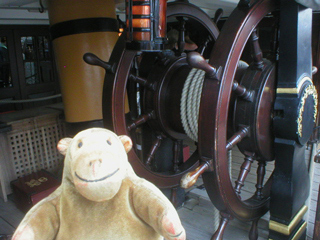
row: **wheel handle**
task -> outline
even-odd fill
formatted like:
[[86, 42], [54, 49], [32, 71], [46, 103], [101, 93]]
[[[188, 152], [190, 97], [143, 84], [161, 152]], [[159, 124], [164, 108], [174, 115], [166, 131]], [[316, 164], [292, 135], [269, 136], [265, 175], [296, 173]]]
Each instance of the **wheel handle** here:
[[107, 62], [106, 62], [102, 60], [94, 54], [92, 53], [85, 53], [83, 56], [83, 60], [87, 63], [91, 65], [103, 67], [107, 72], [111, 73], [115, 73], [115, 68], [116, 68], [115, 64], [112, 65]]
[[201, 174], [210, 169], [210, 164], [207, 162], [205, 162], [202, 164], [193, 171], [191, 171], [183, 176], [181, 179], [180, 186], [185, 189], [192, 187], [196, 182], [200, 176]]
[[220, 69], [210, 65], [203, 57], [200, 53], [196, 52], [189, 52], [187, 56], [187, 61], [190, 67], [200, 69], [206, 72], [206, 77], [214, 79], [219, 79], [217, 78], [219, 75]]

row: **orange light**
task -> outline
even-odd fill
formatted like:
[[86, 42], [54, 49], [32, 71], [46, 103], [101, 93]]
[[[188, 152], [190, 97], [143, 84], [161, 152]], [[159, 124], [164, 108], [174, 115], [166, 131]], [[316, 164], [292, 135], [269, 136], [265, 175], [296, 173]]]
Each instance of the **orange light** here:
[[119, 28], [119, 33], [118, 34], [120, 37], [123, 32], [125, 30], [123, 28]]
[[137, 28], [150, 28], [150, 19], [132, 19], [132, 27]]
[[146, 6], [142, 5], [143, 6], [132, 6], [132, 14], [135, 15], [150, 15], [150, 6]]
[[135, 40], [142, 41], [150, 41], [151, 37], [150, 32], [133, 32], [133, 37]]

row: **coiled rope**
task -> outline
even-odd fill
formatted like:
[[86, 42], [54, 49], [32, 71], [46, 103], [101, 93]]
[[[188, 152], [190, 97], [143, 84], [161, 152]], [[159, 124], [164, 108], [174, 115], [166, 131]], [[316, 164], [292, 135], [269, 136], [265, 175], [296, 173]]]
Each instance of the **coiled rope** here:
[[[198, 123], [200, 102], [203, 83], [205, 75], [205, 71], [199, 69], [193, 68], [189, 73], [182, 90], [182, 95], [180, 103], [180, 111], [182, 122], [183, 127], [185, 131], [189, 138], [190, 138], [196, 142], [198, 141]], [[244, 73], [244, 70], [248, 68], [249, 65], [245, 62], [240, 60], [238, 64], [237, 71], [237, 75], [236, 73], [237, 78], [241, 78]]]
[[181, 100], [180, 103], [180, 111], [182, 122], [183, 127], [187, 135], [193, 140], [197, 142], [198, 140], [198, 123], [199, 111], [200, 101], [203, 84], [205, 73], [204, 71], [199, 69], [193, 68], [190, 72], [183, 87]]

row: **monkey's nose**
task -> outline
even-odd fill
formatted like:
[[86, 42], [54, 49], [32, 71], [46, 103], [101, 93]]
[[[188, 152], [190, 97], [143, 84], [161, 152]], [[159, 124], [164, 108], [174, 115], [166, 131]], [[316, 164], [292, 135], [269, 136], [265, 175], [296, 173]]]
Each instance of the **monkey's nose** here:
[[89, 166], [96, 165], [94, 164], [99, 164], [99, 166], [102, 162], [102, 159], [94, 159], [96, 160], [92, 160], [89, 162]]

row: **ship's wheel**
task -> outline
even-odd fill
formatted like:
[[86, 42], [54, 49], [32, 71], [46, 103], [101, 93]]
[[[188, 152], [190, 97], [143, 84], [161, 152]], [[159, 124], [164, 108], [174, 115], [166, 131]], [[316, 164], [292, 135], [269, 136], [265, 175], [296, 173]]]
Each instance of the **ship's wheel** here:
[[[186, 61], [187, 44], [191, 42], [195, 50], [204, 55], [209, 55], [213, 44], [219, 33], [217, 26], [207, 14], [192, 4], [180, 2], [172, 2], [167, 5], [167, 14], [168, 32], [173, 32], [173, 38], [178, 40], [168, 49], [160, 53], [142, 53], [137, 51], [125, 50], [125, 42], [120, 39], [114, 49], [109, 61], [108, 69], [116, 69], [113, 73], [109, 71], [106, 75], [103, 96], [103, 109], [104, 123], [106, 127], [115, 131], [118, 135], [125, 134], [130, 136], [134, 143], [134, 151], [129, 152], [129, 160], [138, 175], [142, 176], [162, 188], [178, 187], [180, 180], [184, 174], [197, 166], [200, 159], [197, 150], [187, 159], [183, 160], [182, 155], [183, 140], [187, 138], [182, 126], [180, 114], [180, 100], [184, 83], [191, 69]], [[165, 152], [163, 154], [163, 149], [170, 149]]]
[[[267, 182], [264, 178], [266, 164], [274, 159], [272, 124], [273, 107], [275, 96], [275, 55], [268, 60], [262, 57], [256, 32], [256, 28], [261, 20], [276, 9], [275, 1], [269, 0], [260, 0], [253, 3], [246, 1], [240, 1], [238, 6], [233, 12], [225, 24], [214, 46], [209, 63], [212, 69], [207, 66], [207, 76], [204, 81], [199, 117], [199, 137], [198, 148], [202, 163], [201, 167], [205, 186], [212, 202], [221, 211], [222, 219], [219, 228], [212, 239], [221, 239], [225, 227], [228, 221], [234, 217], [247, 221], [253, 221], [253, 226], [250, 234], [252, 240], [257, 238], [257, 220], [268, 211], [271, 182], [271, 176]], [[237, 145], [244, 156], [244, 161], [240, 169], [238, 179], [233, 183], [229, 172], [228, 151]], [[258, 162], [256, 191], [250, 198], [242, 199], [240, 193], [251, 165], [254, 161]], [[247, 43], [251, 44], [253, 61], [240, 79], [236, 79], [236, 73], [240, 58]], [[232, 122], [234, 133], [231, 137], [228, 133], [228, 122]], [[194, 63], [197, 56], [192, 56], [189, 62]], [[197, 61], [197, 65], [206, 65]]]
[[[247, 221], [254, 221], [250, 234], [252, 239], [257, 238], [257, 220], [268, 211], [271, 180], [264, 180], [266, 164], [274, 159], [273, 152], [273, 139], [271, 127], [275, 88], [275, 54], [269, 59], [263, 58], [260, 48], [256, 28], [262, 19], [275, 10], [275, 1], [269, 0], [248, 1], [243, 0], [228, 18], [220, 34], [214, 22], [201, 10], [192, 4], [180, 2], [168, 3], [167, 17], [168, 29], [176, 28], [179, 36], [176, 49], [168, 49], [159, 53], [153, 53], [125, 50], [125, 41], [119, 40], [107, 64], [99, 60], [94, 61], [87, 55], [87, 62], [95, 63], [107, 69], [103, 95], [103, 113], [105, 126], [119, 134], [129, 135], [134, 141], [134, 151], [129, 152], [129, 160], [137, 174], [156, 184], [159, 188], [168, 188], [180, 185], [181, 177], [185, 188], [192, 185], [202, 173], [206, 189], [212, 202], [221, 212], [222, 220], [219, 228], [212, 239], [221, 239], [227, 222], [234, 217]], [[244, 162], [239, 169], [239, 176], [234, 185], [229, 171], [228, 151], [237, 145], [244, 156]], [[258, 162], [256, 192], [250, 197], [245, 199], [241, 197], [241, 189], [254, 161]], [[182, 159], [182, 149], [186, 137], [195, 141], [196, 151], [187, 159]], [[246, 45], [250, 45], [253, 62], [246, 65], [240, 59]], [[185, 50], [185, 39], [187, 35], [198, 48], [190, 52]], [[165, 152], [160, 148], [167, 145]], [[199, 41], [196, 36], [201, 33], [201, 37]], [[194, 100], [185, 102], [185, 98]], [[209, 63], [204, 59], [209, 57]]]

